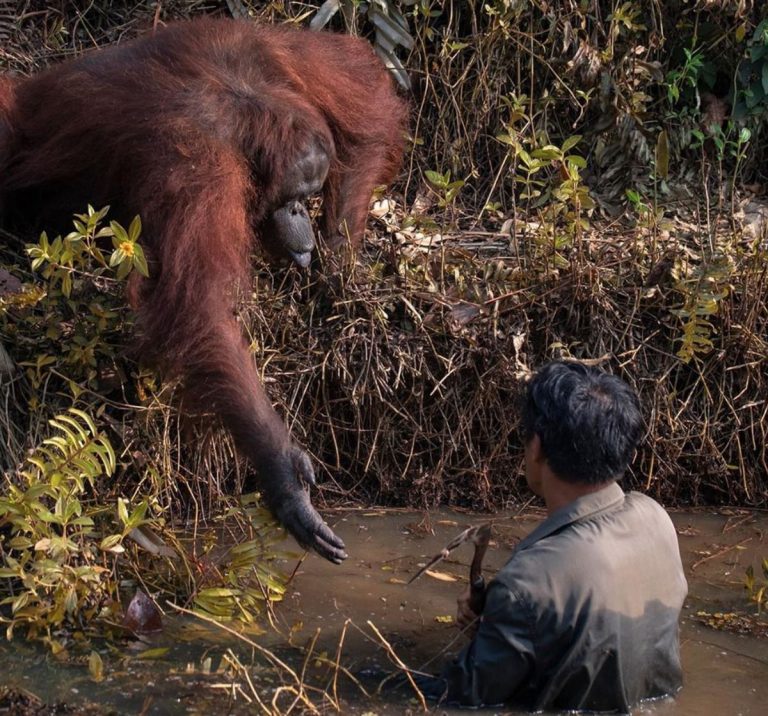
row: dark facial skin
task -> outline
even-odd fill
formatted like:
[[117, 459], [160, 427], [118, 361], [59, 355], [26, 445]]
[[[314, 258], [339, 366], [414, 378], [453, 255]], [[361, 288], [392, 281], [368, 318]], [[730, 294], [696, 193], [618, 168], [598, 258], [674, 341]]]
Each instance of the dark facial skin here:
[[307, 210], [299, 201], [292, 201], [273, 212], [265, 222], [264, 233], [277, 248], [283, 253], [287, 253], [295, 263], [305, 269], [311, 261], [311, 256], [316, 244], [315, 237]]
[[316, 242], [308, 212], [301, 202], [321, 191], [329, 170], [330, 160], [325, 150], [318, 143], [311, 143], [292, 166], [287, 169], [280, 194], [284, 202], [268, 216], [265, 222], [263, 230], [264, 239], [279, 252], [290, 257], [295, 263], [305, 269], [309, 264]]
[[286, 200], [301, 200], [321, 191], [330, 167], [330, 158], [327, 152], [316, 140], [308, 145], [291, 166], [287, 168], [283, 182], [283, 195]]

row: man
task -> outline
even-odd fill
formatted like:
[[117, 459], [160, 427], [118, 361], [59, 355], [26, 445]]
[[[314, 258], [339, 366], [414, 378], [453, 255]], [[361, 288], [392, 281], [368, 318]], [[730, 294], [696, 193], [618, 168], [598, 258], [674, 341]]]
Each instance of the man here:
[[473, 640], [443, 672], [446, 701], [469, 706], [512, 704], [534, 710], [609, 710], [626, 712], [640, 700], [676, 693], [682, 684], [678, 639], [678, 618], [687, 590], [675, 529], [663, 508], [647, 496], [633, 492], [625, 494], [617, 484], [630, 462], [643, 430], [638, 399], [630, 387], [616, 377], [577, 363], [563, 362], [548, 364], [529, 382], [522, 419], [525, 436], [525, 467], [528, 486], [546, 502], [548, 518], [516, 546], [513, 555], [488, 586], [483, 615], [470, 611], [468, 590], [459, 599], [458, 623], [464, 627], [477, 622]]

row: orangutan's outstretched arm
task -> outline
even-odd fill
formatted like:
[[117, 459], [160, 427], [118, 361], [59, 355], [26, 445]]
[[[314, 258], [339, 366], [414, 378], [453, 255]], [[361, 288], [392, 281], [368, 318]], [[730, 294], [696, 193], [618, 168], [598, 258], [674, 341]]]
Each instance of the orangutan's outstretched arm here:
[[175, 191], [169, 193], [168, 183], [153, 190], [148, 180], [139, 200], [143, 210], [145, 233], [160, 272], [138, 288], [139, 325], [142, 338], [141, 355], [182, 377], [191, 403], [216, 413], [231, 433], [240, 452], [247, 457], [256, 473], [256, 482], [275, 517], [304, 545], [337, 564], [346, 557], [344, 543], [328, 528], [310, 502], [306, 486], [314, 482], [314, 472], [308, 455], [292, 441], [282, 420], [273, 409], [261, 383], [254, 362], [234, 316], [236, 291], [250, 282], [249, 257], [252, 232], [248, 207], [254, 199], [248, 166], [239, 156], [210, 149], [174, 168], [176, 174]]

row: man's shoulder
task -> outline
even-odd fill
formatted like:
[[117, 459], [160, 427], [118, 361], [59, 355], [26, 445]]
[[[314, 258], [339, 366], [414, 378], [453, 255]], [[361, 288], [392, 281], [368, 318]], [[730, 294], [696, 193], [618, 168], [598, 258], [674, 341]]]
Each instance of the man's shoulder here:
[[633, 503], [640, 505], [644, 505], [650, 508], [666, 513], [666, 511], [663, 506], [647, 494], [636, 491], [625, 492], [625, 499]]
[[662, 524], [670, 528], [674, 529], [670, 516], [666, 509], [658, 502], [646, 494], [634, 491], [625, 493], [625, 509], [640, 513], [645, 520], [653, 520], [658, 524]]
[[542, 539], [520, 551], [516, 551], [505, 565], [498, 571], [493, 580], [512, 592], [519, 599], [536, 601], [536, 595], [548, 589], [548, 584], [554, 575], [561, 573], [563, 565], [573, 558], [576, 545], [559, 532]]
[[583, 584], [586, 574], [592, 574], [601, 563], [614, 561], [617, 554], [625, 553], [628, 558], [635, 554], [642, 554], [650, 548], [673, 559], [677, 553], [677, 535], [673, 524], [664, 507], [647, 495], [637, 492], [626, 492], [622, 506], [577, 520], [515, 552], [495, 577], [497, 581], [525, 596], [525, 592], [540, 593], [550, 590], [558, 579], [565, 583]]

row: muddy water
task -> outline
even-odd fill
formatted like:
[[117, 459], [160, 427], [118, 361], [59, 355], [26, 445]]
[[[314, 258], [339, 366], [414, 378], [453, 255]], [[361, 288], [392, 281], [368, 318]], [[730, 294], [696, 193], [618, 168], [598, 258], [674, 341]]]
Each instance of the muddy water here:
[[[418, 513], [369, 510], [330, 513], [327, 517], [350, 547], [350, 559], [337, 568], [311, 555], [298, 565], [292, 591], [276, 612], [280, 636], [272, 631], [256, 639], [298, 670], [304, 667], [302, 652], [286, 644], [304, 645], [317, 635], [314, 654], [326, 653], [334, 661], [342, 632], [345, 638], [339, 662], [359, 676], [366, 689], [375, 690], [392, 667], [381, 641], [385, 640], [407, 666], [433, 672], [465, 642], [449, 620], [455, 612], [455, 597], [465, 584], [472, 547], [462, 546], [437, 568], [440, 578], [424, 576], [410, 586], [403, 582], [465, 526], [489, 519], [437, 511], [426, 520]], [[657, 716], [737, 715], [758, 716], [768, 713], [768, 638], [713, 629], [702, 623], [701, 612], [754, 614], [743, 598], [742, 579], [747, 566], [768, 555], [768, 513], [691, 511], [674, 513], [690, 588], [682, 622], [682, 652], [686, 686], [677, 699], [643, 706], [635, 712]], [[244, 679], [223, 669], [222, 655], [230, 648], [245, 665], [259, 662], [238, 639], [192, 620], [169, 620], [167, 632], [153, 646], [169, 647], [156, 661], [131, 658], [131, 647], [126, 647], [112, 658], [104, 648], [106, 680], [96, 685], [83, 664], [61, 663], [33, 646], [18, 642], [0, 646], [0, 685], [26, 689], [46, 700], [78, 705], [86, 701], [100, 705], [105, 713], [188, 714], [256, 713], [255, 707], [232, 691], [233, 681], [244, 685]], [[402, 714], [418, 706], [406, 688], [399, 692], [386, 685], [374, 700], [364, 699], [350, 681], [341, 677], [338, 686], [344, 713]], [[503, 564], [515, 543], [538, 523], [543, 514], [530, 511], [523, 515], [508, 514], [494, 517], [494, 539], [485, 560], [488, 576]], [[249, 674], [258, 691], [268, 695], [276, 683], [274, 673], [254, 665]], [[328, 685], [327, 677], [316, 680], [318, 686]], [[381, 636], [376, 635], [367, 622], [375, 624]], [[297, 564], [286, 564], [288, 572]]]
[[[446, 656], [435, 658], [442, 650], [455, 651], [465, 643], [454, 627], [437, 619], [455, 614], [455, 596], [465, 585], [472, 548], [463, 545], [435, 569], [458, 580], [452, 583], [424, 576], [408, 587], [396, 582], [407, 579], [430, 556], [439, 551], [464, 525], [478, 523], [478, 518], [446, 513], [432, 514], [430, 523], [423, 523], [421, 515], [370, 511], [340, 516], [335, 526], [356, 552], [349, 562], [334, 571], [315, 560], [303, 564], [297, 586], [301, 594], [293, 595], [284, 616], [297, 613], [307, 626], [323, 623], [329, 633], [337, 631], [348, 616], [360, 623], [373, 620], [409, 667], [435, 671]], [[699, 716], [707, 714], [762, 716], [768, 712], [768, 639], [716, 630], [702, 624], [698, 612], [754, 612], [746, 607], [742, 586], [745, 567], [751, 563], [757, 571], [761, 558], [768, 555], [768, 514], [736, 511], [673, 513], [690, 588], [682, 619], [681, 647], [686, 685], [677, 699], [638, 708], [635, 712], [671, 716]], [[489, 575], [505, 562], [513, 545], [542, 519], [542, 514], [508, 515], [494, 519], [495, 540], [484, 561]], [[372, 662], [387, 662], [375, 645], [359, 637], [354, 652], [362, 661], [367, 651]]]

